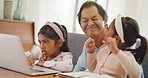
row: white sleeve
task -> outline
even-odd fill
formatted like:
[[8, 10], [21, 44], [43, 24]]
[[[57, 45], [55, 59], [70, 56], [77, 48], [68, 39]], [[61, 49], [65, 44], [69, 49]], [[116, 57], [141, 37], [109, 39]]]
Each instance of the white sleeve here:
[[39, 46], [35, 45], [34, 45], [32, 49], [29, 51], [25, 52], [25, 55], [30, 57], [34, 59], [35, 60], [36, 60], [41, 57], [42, 53], [42, 52]]

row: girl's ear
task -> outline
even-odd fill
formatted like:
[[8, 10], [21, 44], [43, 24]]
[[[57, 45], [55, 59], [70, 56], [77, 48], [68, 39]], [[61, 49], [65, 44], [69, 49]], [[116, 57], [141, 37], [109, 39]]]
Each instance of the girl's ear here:
[[61, 39], [59, 39], [57, 43], [57, 46], [60, 47], [63, 45], [63, 40]]
[[116, 43], [117, 43], [119, 49], [125, 49], [125, 43], [121, 43], [121, 40], [119, 36], [115, 36], [114, 38], [116, 39]]
[[121, 40], [119, 36], [114, 36], [114, 38], [115, 38], [117, 43], [121, 43]]
[[108, 16], [106, 16], [106, 19], [104, 20], [105, 26], [107, 24], [108, 20]]

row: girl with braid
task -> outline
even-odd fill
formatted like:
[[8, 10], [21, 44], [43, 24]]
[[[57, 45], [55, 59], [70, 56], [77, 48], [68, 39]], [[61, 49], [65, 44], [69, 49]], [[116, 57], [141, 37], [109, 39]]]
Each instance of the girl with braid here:
[[[119, 14], [116, 19], [112, 21], [112, 22], [109, 27], [108, 32], [107, 32], [110, 36], [105, 38], [103, 41], [104, 44], [101, 47], [96, 57], [95, 57], [94, 53], [95, 43], [93, 39], [89, 40], [86, 44], [87, 48], [87, 63], [89, 71], [94, 72], [100, 74], [104, 74], [109, 75], [116, 78], [126, 78], [127, 76], [127, 75], [131, 78], [140, 78], [143, 71], [142, 67], [140, 65], [143, 59], [147, 49], [147, 41], [144, 37], [139, 34], [139, 27], [136, 21], [133, 19], [129, 17], [121, 17]], [[134, 49], [129, 48], [132, 46], [136, 43], [137, 39], [140, 39], [141, 43], [141, 44], [138, 48]]]

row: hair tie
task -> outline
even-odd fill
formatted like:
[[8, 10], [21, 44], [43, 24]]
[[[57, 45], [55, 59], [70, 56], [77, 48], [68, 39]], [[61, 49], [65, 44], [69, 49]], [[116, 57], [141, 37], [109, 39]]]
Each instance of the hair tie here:
[[141, 38], [141, 35], [139, 34], [138, 33], [137, 38]]
[[121, 16], [119, 13], [117, 17], [115, 20], [115, 28], [119, 37], [120, 37], [121, 41], [121, 43], [122, 43], [126, 42], [124, 40], [124, 36], [122, 23]]
[[46, 25], [48, 25], [52, 28], [53, 28], [60, 38], [61, 39], [64, 41], [64, 38], [62, 32], [59, 27], [55, 24], [49, 21], [48, 22], [47, 20]]

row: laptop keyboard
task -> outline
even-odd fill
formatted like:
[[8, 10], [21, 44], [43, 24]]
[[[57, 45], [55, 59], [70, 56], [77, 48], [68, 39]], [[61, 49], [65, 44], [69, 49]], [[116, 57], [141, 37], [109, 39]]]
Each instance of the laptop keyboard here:
[[31, 66], [31, 71], [34, 72], [45, 72], [46, 71], [44, 67], [37, 66], [33, 66], [32, 68]]
[[31, 68], [31, 71], [34, 72], [46, 72], [41, 70]]

